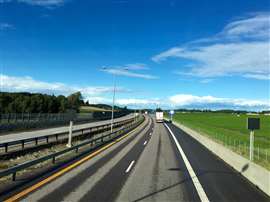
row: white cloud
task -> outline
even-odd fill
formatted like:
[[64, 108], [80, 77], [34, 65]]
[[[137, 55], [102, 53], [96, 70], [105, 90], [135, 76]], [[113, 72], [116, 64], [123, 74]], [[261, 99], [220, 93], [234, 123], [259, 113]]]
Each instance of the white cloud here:
[[161, 104], [160, 100], [158, 99], [138, 99], [132, 98], [129, 98], [125, 99], [118, 99], [117, 98], [116, 103], [120, 105], [135, 106], [155, 106]]
[[87, 96], [89, 97], [85, 97], [85, 100], [89, 102], [91, 104], [110, 104], [112, 103], [112, 99], [107, 98], [98, 96]]
[[178, 107], [188, 107], [209, 108], [207, 109], [216, 108], [228, 108], [235, 109], [233, 108], [250, 109], [258, 108], [263, 109], [269, 109], [270, 107], [270, 101], [262, 100], [241, 99], [241, 98], [237, 99], [229, 98], [222, 98], [210, 96], [198, 96], [187, 94], [178, 94], [173, 96], [169, 97], [169, 102], [175, 106]]
[[204, 83], [205, 84], [210, 83], [215, 80], [213, 79], [204, 79], [200, 81], [200, 83]]
[[270, 74], [244, 74], [243, 76], [247, 78], [251, 78], [261, 80], [270, 80]]
[[[141, 108], [152, 108], [161, 107], [165, 109], [172, 108], [186, 108], [207, 109], [214, 109], [212, 110], [220, 109], [255, 110], [257, 111], [270, 109], [270, 100], [258, 100], [238, 98], [231, 98], [215, 97], [210, 95], [204, 96], [198, 96], [190, 94], [175, 94], [177, 95], [170, 96], [166, 98], [160, 99], [162, 98], [135, 98], [117, 99], [116, 102], [117, 105], [132, 107]], [[106, 103], [111, 103], [110, 99]]]
[[131, 70], [148, 70], [149, 69], [145, 64], [141, 63], [136, 63], [132, 64], [128, 64], [123, 66], [119, 66], [119, 68]]
[[225, 27], [222, 32], [211, 38], [203, 39], [178, 47], [174, 47], [153, 57], [152, 60], [156, 62], [162, 62], [172, 57], [185, 59], [189, 61], [188, 71], [183, 71], [180, 73], [187, 75], [203, 77], [210, 77], [234, 75], [244, 76], [250, 78], [252, 77], [246, 75], [256, 74], [252, 78], [265, 79], [265, 75], [270, 75], [270, 42], [269, 37], [270, 25], [269, 14], [258, 14], [258, 15], [245, 19], [232, 22]]
[[0, 23], [0, 31], [11, 30], [15, 29], [14, 25], [7, 23]]
[[221, 34], [232, 37], [237, 37], [258, 38], [269, 38], [269, 14], [265, 13], [261, 13], [249, 18], [238, 20], [230, 23], [226, 26], [225, 27]]
[[[92, 86], [85, 87], [71, 86], [63, 83], [55, 82], [54, 83], [39, 81], [34, 79], [30, 77], [14, 77], [1, 74], [0, 75], [0, 83], [1, 91], [19, 92], [23, 91], [32, 92], [39, 92], [53, 94], [62, 94], [67, 95], [73, 93], [77, 91], [81, 91], [84, 97], [89, 97], [113, 92], [113, 87], [96, 86], [92, 87]], [[118, 92], [130, 92], [130, 90], [125, 89], [121, 87], [119, 87], [115, 90]]]
[[66, 0], [0, 0], [0, 3], [6, 3], [15, 2], [29, 4], [27, 5], [39, 6], [47, 8], [51, 8], [63, 5], [63, 4], [68, 1]]
[[17, 0], [18, 2], [25, 3], [30, 5], [41, 6], [46, 6], [44, 7], [51, 6], [58, 6], [64, 4], [65, 0]]
[[111, 74], [122, 76], [132, 77], [146, 79], [155, 79], [159, 78], [153, 75], [141, 73], [133, 72], [136, 71], [147, 70], [149, 69], [146, 65], [138, 63], [134, 64], [130, 64], [122, 66], [108, 67], [104, 67], [100, 70], [102, 71]]
[[269, 44], [264, 42], [251, 42], [249, 43], [243, 42], [241, 43], [219, 44], [208, 45], [210, 46], [198, 47], [192, 50], [186, 49], [174, 49], [174, 57], [179, 57], [189, 59], [195, 61], [192, 68], [188, 73], [192, 75], [204, 77], [209, 77], [229, 75], [236, 74], [248, 73], [265, 74], [270, 74], [269, 66], [270, 62], [269, 51]]

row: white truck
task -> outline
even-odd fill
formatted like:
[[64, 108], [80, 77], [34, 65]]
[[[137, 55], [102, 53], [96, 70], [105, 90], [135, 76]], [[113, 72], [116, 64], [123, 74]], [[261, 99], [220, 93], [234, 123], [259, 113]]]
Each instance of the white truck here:
[[163, 121], [163, 112], [161, 111], [157, 111], [156, 114], [156, 122], [158, 123], [162, 123]]

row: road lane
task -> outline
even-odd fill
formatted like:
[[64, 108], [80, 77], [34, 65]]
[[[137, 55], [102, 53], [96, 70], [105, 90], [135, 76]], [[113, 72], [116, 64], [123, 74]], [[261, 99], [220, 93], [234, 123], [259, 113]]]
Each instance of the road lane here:
[[270, 200], [267, 196], [246, 180], [246, 179], [220, 159], [195, 140], [190, 136], [180, 129], [172, 124], [168, 123], [168, 125], [172, 131], [175, 135], [178, 141], [186, 155], [189, 161], [205, 191], [210, 201], [227, 202], [235, 201], [239, 202], [244, 201], [256, 201], [265, 202]]
[[149, 129], [149, 123], [148, 127], [144, 129], [140, 133], [140, 128], [135, 132], [122, 141], [114, 145], [97, 156], [62, 176], [29, 195], [24, 199], [27, 201], [77, 201], [87, 193], [102, 177], [108, 173], [113, 166], [127, 153], [145, 132], [145, 130]]
[[153, 132], [151, 135], [151, 139], [149, 140], [145, 149], [135, 165], [129, 177], [122, 188], [116, 201], [200, 201], [198, 196], [187, 171], [184, 163], [179, 163], [182, 161], [181, 156], [179, 156], [175, 147], [169, 136], [168, 132], [164, 127], [162, 123], [156, 123]]
[[168, 130], [176, 146], [177, 150], [178, 150], [180, 155], [183, 160], [192, 181], [200, 198], [201, 201], [205, 202], [209, 202], [209, 200], [202, 186], [191, 165], [188, 159], [185, 154], [185, 153], [179, 143], [174, 134], [166, 123], [164, 123], [165, 126]]
[[130, 167], [129, 172], [126, 172], [127, 168], [131, 165], [130, 162], [134, 162], [132, 165], [134, 169], [135, 165], [136, 167], [135, 161], [136, 163], [137, 162], [145, 147], [144, 148], [143, 144], [145, 141], [151, 139], [149, 135], [153, 126], [151, 123], [150, 129], [141, 135], [139, 140], [137, 142], [122, 158], [117, 164], [110, 169], [110, 173], [109, 171], [89, 192], [80, 199], [80, 202], [97, 201], [114, 201], [115, 199], [118, 195], [124, 183], [128, 177], [131, 172], [132, 167]]

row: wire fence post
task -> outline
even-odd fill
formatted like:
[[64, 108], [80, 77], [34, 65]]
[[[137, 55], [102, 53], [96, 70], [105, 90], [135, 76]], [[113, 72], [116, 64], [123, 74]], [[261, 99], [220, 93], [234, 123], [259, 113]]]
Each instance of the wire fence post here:
[[239, 152], [241, 155], [241, 141], [239, 139], [238, 150], [239, 148]]
[[245, 144], [245, 154], [248, 154], [248, 149], [246, 141]]
[[258, 156], [258, 160], [260, 160], [260, 150], [258, 145], [257, 150]]

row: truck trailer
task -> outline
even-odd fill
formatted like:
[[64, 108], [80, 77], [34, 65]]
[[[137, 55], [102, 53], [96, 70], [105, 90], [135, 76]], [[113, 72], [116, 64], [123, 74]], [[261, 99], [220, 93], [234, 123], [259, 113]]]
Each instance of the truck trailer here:
[[163, 121], [163, 112], [161, 111], [157, 111], [156, 114], [156, 122], [158, 123], [162, 123]]

